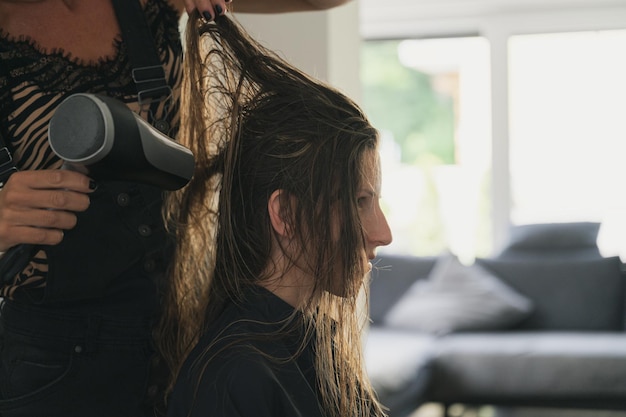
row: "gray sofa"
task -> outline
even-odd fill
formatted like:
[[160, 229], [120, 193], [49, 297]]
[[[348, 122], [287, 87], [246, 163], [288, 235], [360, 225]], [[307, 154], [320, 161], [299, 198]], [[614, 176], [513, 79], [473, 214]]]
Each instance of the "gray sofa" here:
[[407, 416], [424, 402], [439, 402], [447, 406], [455, 404], [626, 410], [626, 384], [625, 277], [623, 265], [617, 257], [602, 257], [595, 244], [599, 225], [594, 223], [563, 223], [523, 226], [512, 229], [510, 244], [493, 257], [478, 259], [471, 265], [465, 265], [449, 254], [426, 258], [422, 257], [382, 255], [376, 260], [370, 287], [370, 324], [365, 341], [365, 360], [370, 377], [381, 400], [388, 408], [391, 417]]

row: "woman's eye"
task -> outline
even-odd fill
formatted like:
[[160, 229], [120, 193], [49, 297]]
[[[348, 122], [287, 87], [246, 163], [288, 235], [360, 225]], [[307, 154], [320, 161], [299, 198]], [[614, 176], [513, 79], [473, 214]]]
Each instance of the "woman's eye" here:
[[357, 199], [357, 204], [359, 208], [365, 208], [369, 203], [371, 199], [371, 197], [369, 196], [362, 196]]

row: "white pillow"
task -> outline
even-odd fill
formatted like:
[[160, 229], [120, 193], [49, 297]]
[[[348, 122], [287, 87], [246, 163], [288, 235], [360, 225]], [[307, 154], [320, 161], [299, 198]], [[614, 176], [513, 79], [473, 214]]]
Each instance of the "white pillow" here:
[[476, 264], [465, 266], [454, 255], [444, 255], [437, 261], [427, 280], [420, 280], [414, 283], [403, 297], [389, 310], [384, 319], [385, 325], [396, 328], [410, 329], [439, 334], [464, 330], [491, 330], [508, 328], [518, 323], [532, 312], [532, 302], [512, 289], [485, 269]]

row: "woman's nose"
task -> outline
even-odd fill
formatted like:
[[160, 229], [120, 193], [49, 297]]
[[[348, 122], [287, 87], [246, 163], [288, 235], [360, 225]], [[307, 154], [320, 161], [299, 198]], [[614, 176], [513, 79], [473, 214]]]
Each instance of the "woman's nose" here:
[[392, 241], [392, 233], [388, 223], [386, 217], [383, 212], [379, 205], [377, 203], [377, 209], [368, 231], [368, 238], [373, 245], [378, 246], [384, 246], [389, 245]]

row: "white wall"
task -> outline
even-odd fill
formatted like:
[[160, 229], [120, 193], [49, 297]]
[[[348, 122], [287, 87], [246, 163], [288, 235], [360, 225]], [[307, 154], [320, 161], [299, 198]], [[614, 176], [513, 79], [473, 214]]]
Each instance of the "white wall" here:
[[359, 42], [360, 44], [358, 2], [355, 0], [344, 5], [325, 11], [289, 13], [272, 15], [236, 14], [237, 20], [258, 40], [271, 49], [279, 53], [290, 62], [311, 75], [328, 82], [357, 101], [360, 97], [359, 76]]

